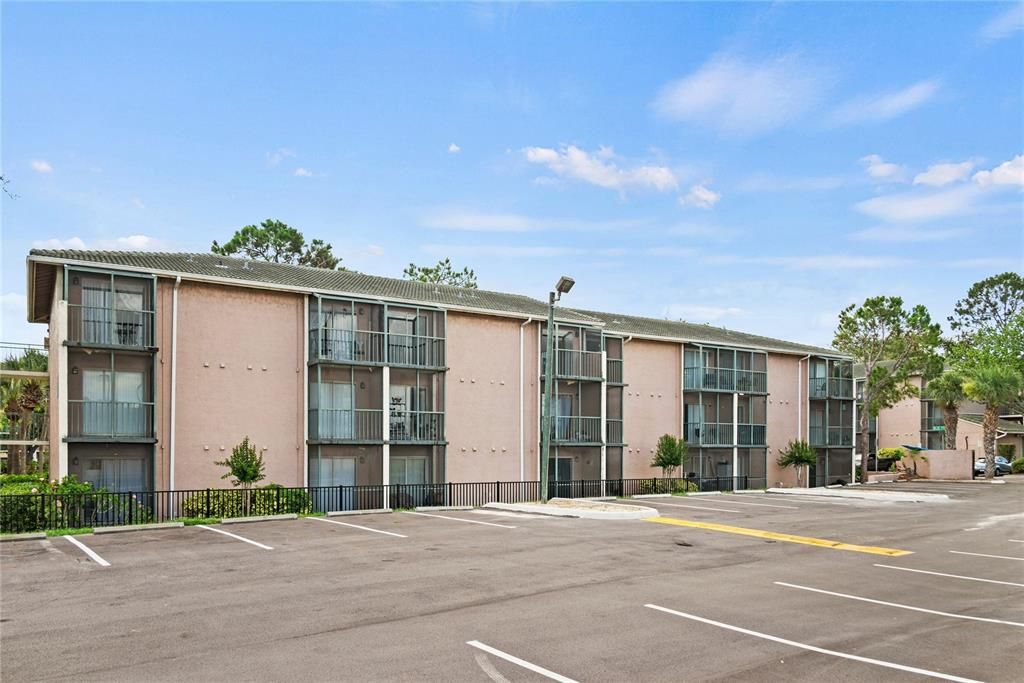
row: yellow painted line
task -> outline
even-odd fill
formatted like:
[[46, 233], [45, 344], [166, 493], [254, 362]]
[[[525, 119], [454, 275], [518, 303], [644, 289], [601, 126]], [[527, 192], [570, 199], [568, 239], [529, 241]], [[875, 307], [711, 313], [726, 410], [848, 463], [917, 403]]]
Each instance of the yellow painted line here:
[[895, 557], [912, 554], [912, 551], [901, 550], [881, 547], [856, 545], [827, 539], [823, 539], [742, 527], [733, 526], [708, 522], [703, 522], [661, 517], [656, 517], [643, 520], [650, 522], [709, 530], [754, 537], [809, 545], [821, 547]]

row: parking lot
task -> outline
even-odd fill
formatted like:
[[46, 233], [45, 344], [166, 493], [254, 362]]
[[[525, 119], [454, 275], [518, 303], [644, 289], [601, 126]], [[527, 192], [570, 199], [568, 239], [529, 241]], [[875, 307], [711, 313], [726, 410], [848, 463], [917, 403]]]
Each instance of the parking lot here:
[[672, 497], [634, 502], [659, 509], [660, 521], [595, 521], [479, 511], [382, 514], [197, 527], [4, 543], [0, 548], [2, 603], [2, 675], [4, 680], [329, 680], [574, 681], [785, 680], [1019, 680], [1024, 628], [1024, 478], [1008, 477], [1004, 485], [935, 483], [889, 485], [950, 495], [949, 504], [889, 503], [771, 494]]

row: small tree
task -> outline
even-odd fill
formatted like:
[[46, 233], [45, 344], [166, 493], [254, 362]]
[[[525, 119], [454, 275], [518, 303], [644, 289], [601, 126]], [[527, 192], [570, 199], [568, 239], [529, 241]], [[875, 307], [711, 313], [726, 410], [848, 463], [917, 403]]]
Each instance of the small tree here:
[[659, 438], [654, 456], [650, 464], [651, 467], [661, 467], [663, 478], [672, 478], [677, 468], [683, 467], [687, 453], [687, 445], [684, 439], [677, 438], [670, 434], [664, 434]]
[[971, 368], [965, 371], [964, 391], [967, 397], [984, 405], [983, 438], [986, 466], [986, 479], [994, 478], [996, 447], [996, 436], [1000, 407], [1020, 398], [1021, 393], [1024, 388], [1024, 376], [1014, 367], [1005, 364], [985, 363]]
[[241, 443], [234, 447], [230, 457], [222, 461], [217, 461], [213, 464], [229, 468], [227, 472], [220, 478], [224, 479], [231, 478], [233, 486], [249, 489], [255, 484], [265, 478], [264, 463], [261, 453], [252, 445], [247, 435]]
[[800, 486], [801, 475], [803, 468], [815, 465], [817, 461], [817, 453], [806, 441], [800, 440], [795, 441], [791, 441], [786, 448], [781, 451], [777, 463], [779, 467], [786, 468], [792, 467], [796, 469], [797, 478], [797, 485]]
[[864, 368], [863, 410], [858, 417], [860, 433], [857, 446], [861, 456], [861, 480], [867, 481], [869, 433], [869, 418], [877, 416], [881, 409], [890, 407], [905, 397], [917, 395], [919, 389], [908, 381], [912, 375], [920, 373], [927, 379], [941, 372], [941, 361], [935, 352], [941, 340], [940, 326], [933, 323], [925, 307], [919, 305], [910, 310], [906, 310], [900, 297], [880, 296], [869, 298], [860, 306], [851, 305], [841, 312], [833, 344], [835, 348], [849, 355]]
[[460, 271], [455, 270], [448, 257], [433, 266], [418, 266], [412, 263], [403, 271], [404, 278], [423, 282], [444, 284], [473, 289], [477, 288], [476, 274], [473, 270], [465, 267]]
[[950, 450], [955, 449], [959, 415], [959, 405], [965, 398], [963, 388], [964, 379], [958, 372], [948, 371], [927, 383], [926, 390], [926, 395], [936, 403], [943, 411], [944, 434], [944, 448]]

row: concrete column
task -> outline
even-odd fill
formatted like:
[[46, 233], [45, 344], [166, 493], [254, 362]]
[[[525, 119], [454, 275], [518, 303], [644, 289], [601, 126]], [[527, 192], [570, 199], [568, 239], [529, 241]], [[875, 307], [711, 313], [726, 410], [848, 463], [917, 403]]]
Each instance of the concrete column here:
[[390, 367], [384, 366], [382, 370], [382, 437], [383, 441], [382, 452], [382, 484], [387, 485], [390, 483], [390, 446], [389, 442], [390, 428]]
[[301, 313], [302, 323], [300, 328], [302, 333], [300, 341], [303, 350], [302, 355], [303, 361], [299, 371], [301, 378], [300, 385], [302, 393], [302, 413], [301, 417], [302, 423], [302, 439], [299, 451], [302, 462], [301, 466], [303, 486], [309, 487], [309, 456], [308, 449], [309, 431], [308, 427], [309, 417], [309, 337], [309, 297], [307, 294], [303, 299], [303, 305]]
[[[58, 479], [62, 479], [69, 474], [68, 445], [66, 438], [68, 434], [68, 375], [69, 371], [68, 360], [68, 348], [65, 343], [67, 339], [68, 315], [67, 302], [59, 299], [51, 313], [50, 328], [50, 349], [56, 349], [58, 357], [57, 404], [50, 409], [56, 410], [58, 439], [55, 444], [50, 442], [50, 454], [52, 459], [56, 447], [58, 470]], [[56, 288], [60, 291], [61, 284], [59, 281]]]
[[732, 394], [733, 400], [733, 434], [732, 443], [734, 444], [733, 448], [732, 467], [732, 475], [735, 482], [735, 477], [737, 477], [738, 459], [738, 445], [737, 447], [739, 430], [738, 427], [738, 402], [739, 394], [735, 393]]
[[[602, 376], [600, 401], [601, 419], [600, 427], [601, 431], [601, 456], [600, 477], [603, 482], [607, 477], [607, 352], [602, 350], [601, 357]], [[604, 494], [603, 485], [602, 486], [602, 496]]]

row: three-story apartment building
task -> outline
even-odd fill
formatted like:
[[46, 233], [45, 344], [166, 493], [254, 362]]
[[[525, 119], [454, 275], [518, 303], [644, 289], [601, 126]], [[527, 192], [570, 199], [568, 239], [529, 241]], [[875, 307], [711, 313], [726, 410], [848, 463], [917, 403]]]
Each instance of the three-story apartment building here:
[[[536, 480], [539, 468], [540, 406], [545, 365], [547, 303], [526, 296], [200, 254], [35, 250], [28, 257], [29, 320], [49, 325], [52, 477], [71, 475], [116, 490], [193, 489], [218, 486], [225, 468], [216, 464], [246, 435], [264, 452], [268, 481], [293, 486], [345, 486], [366, 484]], [[703, 325], [560, 307], [556, 311], [550, 477], [555, 481], [649, 477], [656, 442], [663, 433], [684, 437], [691, 448], [686, 471], [700, 477], [726, 477], [753, 487], [794, 482], [793, 474], [774, 465], [779, 451], [796, 438], [808, 440], [821, 449], [816, 484], [851, 478], [852, 382], [848, 361], [830, 350]]]

